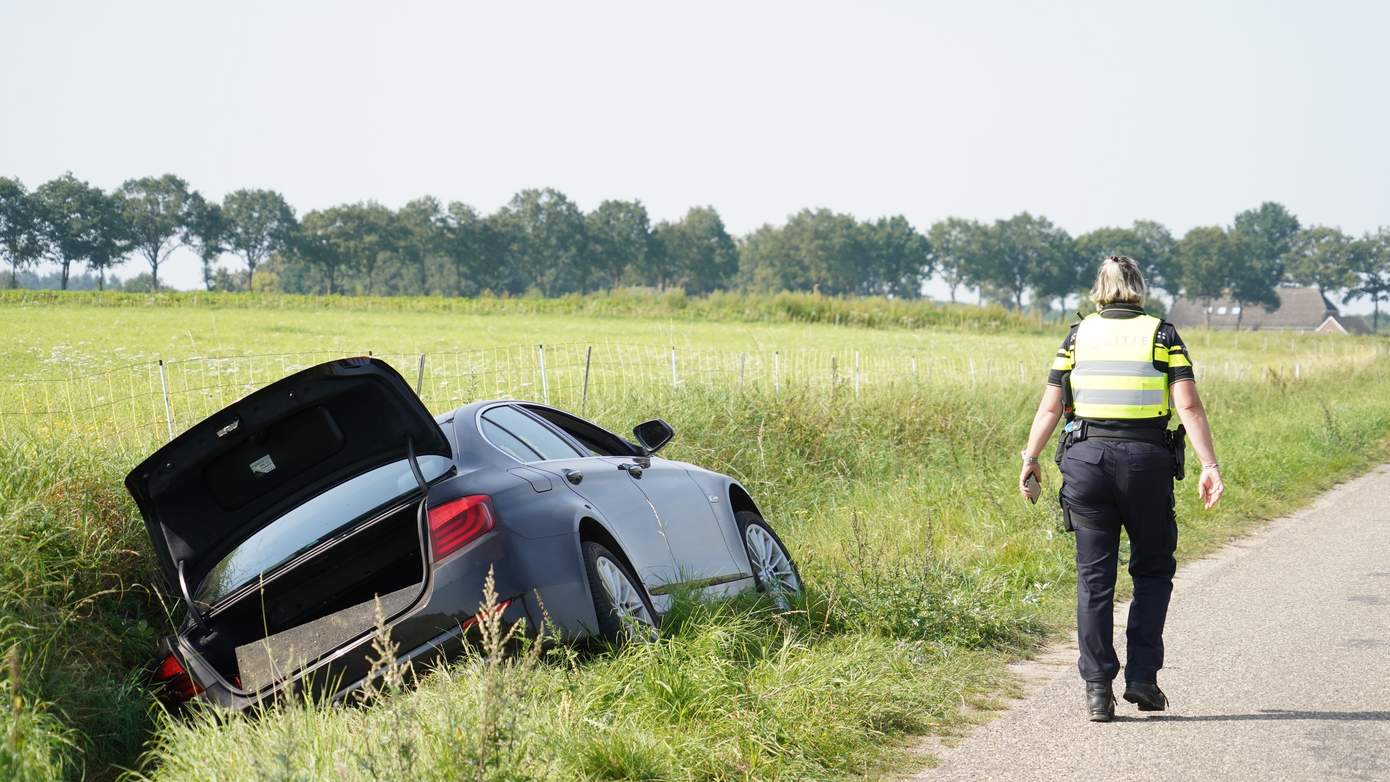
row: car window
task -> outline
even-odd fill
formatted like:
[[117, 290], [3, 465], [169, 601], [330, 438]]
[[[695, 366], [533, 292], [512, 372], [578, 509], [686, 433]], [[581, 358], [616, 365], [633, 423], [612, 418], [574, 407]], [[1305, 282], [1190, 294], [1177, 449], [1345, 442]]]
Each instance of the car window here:
[[[196, 591], [195, 598], [200, 603], [214, 605], [246, 584], [275, 569], [349, 526], [366, 515], [420, 489], [407, 460], [401, 460], [374, 469], [346, 481], [314, 497], [283, 515], [243, 541], [212, 568]], [[434, 454], [417, 458], [423, 476], [428, 483], [445, 474], [453, 464], [451, 459]]]
[[519, 461], [525, 462], [538, 461], [542, 460], [541, 455], [533, 451], [523, 442], [498, 425], [484, 418], [481, 424], [482, 433], [488, 441], [501, 450]]
[[[521, 443], [535, 455], [531, 457], [516, 457], [526, 461], [537, 461], [574, 458], [583, 456], [559, 435], [534, 418], [512, 407], [497, 407], [487, 410], [482, 416], [484, 424], [491, 424]], [[499, 445], [501, 449], [516, 456], [512, 451]]]
[[574, 416], [549, 408], [526, 406], [527, 410], [562, 430], [578, 442], [588, 451], [590, 456], [633, 456], [632, 448], [619, 437], [604, 429]]

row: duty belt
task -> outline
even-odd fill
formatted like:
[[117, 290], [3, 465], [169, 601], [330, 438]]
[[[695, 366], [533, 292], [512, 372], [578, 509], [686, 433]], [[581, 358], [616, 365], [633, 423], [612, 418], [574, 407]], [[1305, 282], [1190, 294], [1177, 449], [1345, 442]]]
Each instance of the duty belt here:
[[1170, 445], [1167, 433], [1164, 428], [1139, 427], [1127, 428], [1105, 427], [1099, 426], [1086, 422], [1083, 429], [1083, 439], [1095, 438], [1129, 440], [1145, 442], [1165, 446]]

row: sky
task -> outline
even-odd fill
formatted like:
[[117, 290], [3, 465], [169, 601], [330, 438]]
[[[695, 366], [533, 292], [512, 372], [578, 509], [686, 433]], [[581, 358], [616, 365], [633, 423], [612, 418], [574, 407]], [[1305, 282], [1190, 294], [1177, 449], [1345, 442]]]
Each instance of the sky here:
[[[555, 186], [588, 210], [607, 198], [641, 199], [655, 220], [679, 218], [691, 205], [714, 205], [735, 234], [780, 221], [803, 207], [824, 207], [866, 218], [901, 213], [921, 229], [948, 215], [992, 221], [1025, 210], [1045, 215], [1074, 234], [1139, 218], [1161, 221], [1179, 235], [1195, 225], [1228, 224], [1236, 213], [1269, 200], [1281, 202], [1308, 224], [1334, 225], [1356, 234], [1390, 223], [1390, 45], [1390, 4], [1373, 2], [732, 2], [642, 3], [452, 2], [0, 2], [0, 175], [18, 176], [31, 187], [66, 171], [108, 189], [131, 177], [173, 172], [212, 198], [245, 186], [279, 189], [300, 213], [338, 203], [373, 199], [394, 207], [425, 193], [492, 211], [522, 188]], [[187, 253], [173, 261], [166, 276], [178, 288], [198, 285], [197, 262]]]

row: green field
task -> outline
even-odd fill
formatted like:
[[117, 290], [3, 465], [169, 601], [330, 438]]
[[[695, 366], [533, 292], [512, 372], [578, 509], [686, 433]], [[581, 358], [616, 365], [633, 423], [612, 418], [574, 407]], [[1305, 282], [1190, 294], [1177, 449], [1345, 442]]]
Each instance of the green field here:
[[[1010, 690], [1005, 664], [1068, 626], [1072, 591], [1070, 539], [1061, 531], [1055, 501], [1029, 506], [1013, 493], [1018, 452], [1061, 328], [1009, 316], [926, 309], [885, 317], [898, 304], [801, 298], [794, 309], [759, 300], [678, 302], [633, 296], [625, 300], [471, 304], [426, 300], [368, 300], [331, 308], [308, 300], [189, 297], [8, 296], [0, 307], [0, 649], [11, 649], [0, 683], [13, 705], [0, 714], [0, 778], [113, 777], [130, 768], [155, 779], [832, 779], [882, 775], [915, 763], [903, 750], [915, 735], [960, 731], [962, 703], [988, 706]], [[154, 711], [137, 672], [168, 624], [143, 527], [119, 481], [168, 431], [156, 360], [163, 359], [175, 429], [307, 361], [369, 351], [387, 357], [414, 383], [423, 352], [422, 396], [441, 410], [480, 395], [548, 397], [620, 430], [649, 415], [665, 416], [679, 431], [671, 455], [735, 474], [753, 491], [800, 561], [809, 588], [805, 602], [782, 616], [756, 599], [721, 606], [681, 605], [657, 643], [591, 655], [553, 647], [534, 657], [479, 655], [433, 675], [417, 690], [384, 693], [371, 708], [285, 707], [252, 720], [215, 717], [173, 722]], [[1187, 333], [1230, 489], [1216, 512], [1198, 512], [1190, 483], [1179, 486], [1180, 557], [1197, 555], [1385, 457], [1390, 425], [1390, 366], [1383, 339]]]

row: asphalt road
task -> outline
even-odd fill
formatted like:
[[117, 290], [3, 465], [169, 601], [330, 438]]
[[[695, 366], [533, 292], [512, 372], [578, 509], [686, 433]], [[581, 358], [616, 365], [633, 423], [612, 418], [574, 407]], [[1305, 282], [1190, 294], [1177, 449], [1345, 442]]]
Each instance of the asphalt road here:
[[[930, 780], [1390, 780], [1390, 464], [1324, 494], [1314, 505], [1226, 548], [1213, 557], [1180, 567], [1165, 633], [1167, 663], [1158, 680], [1170, 699], [1170, 711], [1145, 716], [1120, 699], [1115, 723], [1097, 724], [1085, 720], [1084, 689], [1075, 669], [1076, 647], [1058, 649], [1018, 668], [1032, 692], [951, 749], [927, 747], [943, 761], [914, 779]], [[1123, 661], [1123, 622], [1127, 606], [1117, 608], [1116, 641]]]

